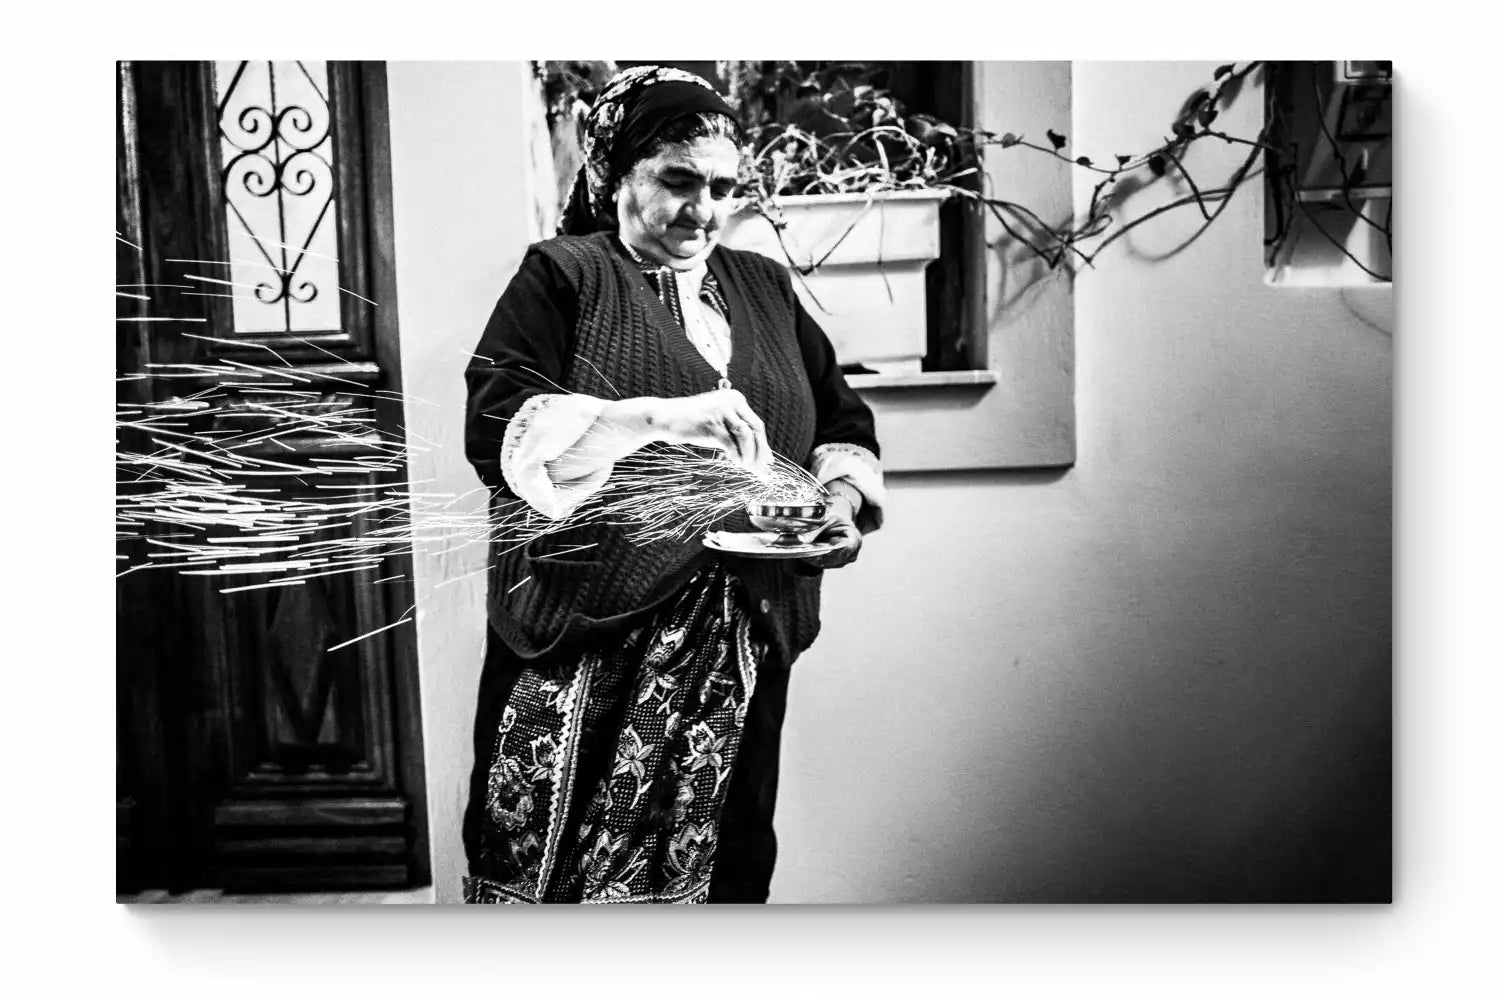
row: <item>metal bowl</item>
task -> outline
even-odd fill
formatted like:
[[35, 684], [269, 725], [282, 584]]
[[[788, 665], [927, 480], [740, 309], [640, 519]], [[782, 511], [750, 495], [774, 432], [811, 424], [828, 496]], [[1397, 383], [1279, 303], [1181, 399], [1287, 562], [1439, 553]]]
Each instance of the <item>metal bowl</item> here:
[[827, 513], [827, 503], [782, 504], [750, 503], [745, 506], [752, 525], [762, 530], [776, 533], [776, 537], [770, 544], [777, 546], [794, 546], [803, 544], [800, 536], [816, 528], [822, 524]]
[[776, 504], [754, 503], [747, 504], [746, 509], [750, 515], [759, 517], [798, 518], [821, 522], [827, 512], [827, 504], [816, 501], [816, 503], [788, 504]]

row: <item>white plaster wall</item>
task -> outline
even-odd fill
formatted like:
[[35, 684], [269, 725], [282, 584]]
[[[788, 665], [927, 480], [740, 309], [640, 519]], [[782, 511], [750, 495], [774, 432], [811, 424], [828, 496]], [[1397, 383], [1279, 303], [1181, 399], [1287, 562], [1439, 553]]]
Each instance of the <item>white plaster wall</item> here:
[[[823, 636], [796, 668], [787, 727], [780, 811], [782, 857], [772, 899], [805, 902], [1315, 897], [1349, 884], [1379, 856], [1366, 831], [1384, 819], [1390, 640], [1390, 337], [1355, 315], [1390, 330], [1390, 293], [1267, 288], [1260, 279], [1261, 199], [1252, 183], [1203, 238], [1175, 258], [1146, 260], [1182, 233], [1168, 228], [1110, 254], [1076, 283], [1078, 463], [1068, 472], [904, 476], [893, 482], [887, 523], [855, 567], [829, 575]], [[408, 425], [433, 447], [412, 457], [413, 478], [459, 494], [477, 485], [461, 454], [462, 366], [535, 225], [527, 198], [523, 64], [390, 64], [389, 78], [402, 353], [408, 392], [442, 405], [408, 404]], [[417, 559], [422, 697], [437, 901], [454, 902], [463, 865], [459, 836], [483, 630], [483, 574], [434, 590], [437, 583], [481, 568], [484, 552]], [[1156, 140], [1186, 94], [1209, 80], [1213, 64], [1076, 65], [1072, 141], [1102, 163]], [[1253, 130], [1259, 95], [1247, 94], [1222, 124]]]
[[[388, 77], [400, 335], [412, 475], [415, 490], [464, 494], [480, 485], [463, 454], [464, 368], [501, 291], [517, 268], [535, 222], [531, 214], [522, 98], [530, 84], [525, 63], [391, 62]], [[420, 614], [417, 629], [433, 879], [437, 903], [459, 902], [464, 863], [460, 834], [472, 753], [472, 723], [484, 638], [484, 547], [474, 543], [454, 551], [420, 545], [414, 562]], [[483, 510], [483, 494], [470, 495], [472, 510]]]
[[[1314, 898], [1345, 890], [1385, 862], [1377, 832], [1389, 787], [1391, 294], [1266, 287], [1262, 282], [1260, 186], [1249, 184], [1205, 236], [1174, 258], [1149, 260], [1183, 235], [1187, 215], [1106, 256], [1076, 283], [1078, 460], [1067, 474], [969, 474], [904, 476], [892, 484], [888, 521], [855, 567], [829, 575], [822, 638], [795, 668], [781, 788], [781, 860], [772, 899], [790, 902], [1259, 898]], [[1213, 64], [1075, 64], [1073, 147], [1101, 163], [1156, 142], [1188, 93], [1211, 79]], [[1248, 92], [1219, 122], [1232, 132], [1258, 127], [1260, 95]], [[1209, 181], [1229, 168], [1199, 157]]]

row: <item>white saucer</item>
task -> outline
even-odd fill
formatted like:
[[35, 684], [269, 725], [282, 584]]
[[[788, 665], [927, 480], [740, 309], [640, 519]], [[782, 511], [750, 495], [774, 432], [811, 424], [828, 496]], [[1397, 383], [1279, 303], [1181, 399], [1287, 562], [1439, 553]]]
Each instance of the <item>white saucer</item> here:
[[816, 542], [793, 545], [775, 545], [774, 540], [779, 537], [776, 532], [745, 532], [711, 531], [704, 536], [704, 545], [708, 548], [723, 552], [754, 558], [783, 559], [819, 555], [835, 550], [839, 545], [835, 542]]

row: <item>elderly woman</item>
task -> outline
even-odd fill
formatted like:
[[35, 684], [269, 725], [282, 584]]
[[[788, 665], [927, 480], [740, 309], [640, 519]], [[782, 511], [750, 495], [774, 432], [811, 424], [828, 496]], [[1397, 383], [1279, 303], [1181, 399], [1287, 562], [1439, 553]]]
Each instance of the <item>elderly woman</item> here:
[[466, 449], [498, 509], [524, 502], [540, 516], [563, 518], [608, 488], [618, 463], [682, 444], [717, 450], [749, 471], [762, 472], [776, 454], [807, 469], [831, 494], [820, 554], [801, 560], [746, 558], [708, 549], [700, 537], [642, 542], [623, 526], [586, 520], [523, 544], [493, 543], [489, 566], [488, 643], [474, 733], [475, 761], [464, 828], [469, 902], [765, 902], [777, 849], [772, 824], [789, 669], [818, 633], [820, 573], [855, 559], [863, 534], [880, 525], [883, 488], [871, 412], [845, 383], [827, 338], [797, 302], [786, 268], [764, 257], [719, 246], [738, 173], [743, 136], [730, 109], [706, 81], [680, 70], [649, 66], [623, 71], [604, 88], [585, 122], [584, 164], [557, 237], [532, 246], [492, 314], [470, 366]]

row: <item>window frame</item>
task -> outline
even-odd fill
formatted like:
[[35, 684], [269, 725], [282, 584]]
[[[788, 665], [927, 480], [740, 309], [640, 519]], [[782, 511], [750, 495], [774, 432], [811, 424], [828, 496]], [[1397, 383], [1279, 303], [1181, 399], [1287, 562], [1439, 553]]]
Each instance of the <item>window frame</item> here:
[[[964, 258], [966, 310], [971, 319], [968, 368], [907, 375], [857, 375], [848, 378], [874, 411], [885, 471], [894, 473], [981, 470], [1067, 468], [1076, 460], [1073, 284], [1010, 240], [993, 216], [981, 219], [982, 238]], [[969, 63], [973, 125], [998, 132], [1037, 133], [1071, 123], [1072, 74], [1070, 61]], [[1072, 214], [1073, 177], [1068, 165], [1052, 158], [1011, 156], [993, 146], [985, 151], [984, 172], [991, 191], [1003, 183], [1007, 198], [1046, 214]]]

